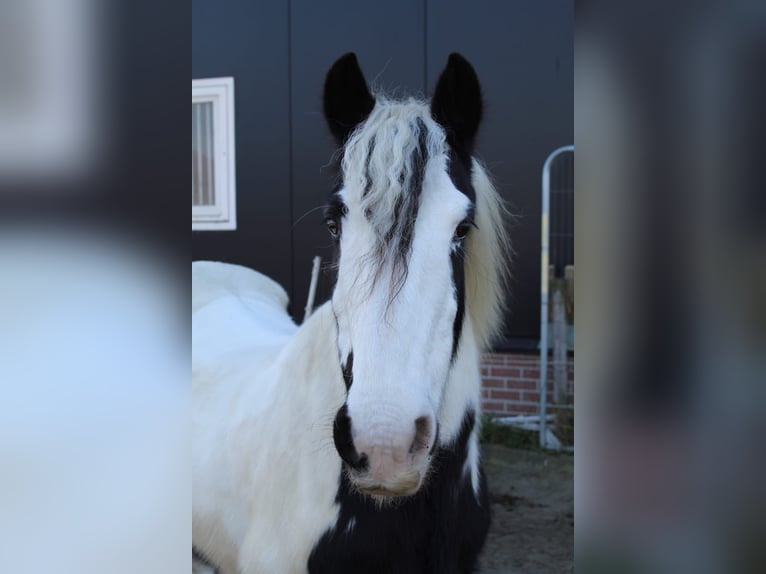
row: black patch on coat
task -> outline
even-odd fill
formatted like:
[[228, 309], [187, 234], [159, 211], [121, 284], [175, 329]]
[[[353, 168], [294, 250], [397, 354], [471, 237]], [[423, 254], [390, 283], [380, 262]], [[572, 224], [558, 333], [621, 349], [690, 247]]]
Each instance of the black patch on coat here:
[[352, 350], [349, 354], [345, 364], [342, 367], [342, 372], [344, 381], [347, 391], [348, 391], [353, 383], [353, 362], [354, 356]]
[[450, 259], [452, 271], [452, 276], [457, 305], [456, 315], [453, 324], [453, 337], [451, 355], [451, 361], [454, 361], [457, 354], [465, 316], [465, 284], [464, 251], [462, 246], [458, 246], [450, 255]]
[[346, 403], [337, 411], [333, 426], [333, 438], [336, 449], [341, 459], [353, 469], [359, 471], [365, 471], [368, 467], [368, 459], [366, 454], [359, 455], [353, 442], [351, 431], [351, 420], [348, 414], [348, 408]]
[[[449, 447], [439, 446], [433, 455], [433, 469], [426, 486], [418, 493], [390, 506], [381, 508], [369, 497], [356, 493], [342, 470], [336, 501], [340, 506], [337, 524], [322, 536], [309, 557], [308, 570], [310, 574], [463, 574], [475, 571], [479, 553], [483, 546], [490, 523], [489, 504], [485, 476], [481, 469], [478, 502], [474, 495], [470, 474], [463, 475], [468, 441], [476, 423], [474, 411], [468, 411], [455, 443]], [[347, 528], [353, 518], [353, 528]]]
[[[465, 316], [465, 252], [462, 244], [454, 249], [450, 256], [453, 283], [456, 297], [457, 309], [453, 325], [452, 360], [454, 360], [457, 354]], [[476, 194], [472, 184], [472, 163], [469, 155], [467, 162], [461, 158], [461, 154], [457, 153], [451, 146], [448, 158], [448, 173], [453, 185], [467, 197], [474, 206], [476, 199]]]
[[472, 159], [470, 155], [466, 156], [462, 151], [450, 146], [448, 156], [448, 174], [454, 186], [470, 200], [472, 205], [475, 205], [476, 199], [476, 194], [472, 184]]
[[213, 570], [214, 574], [218, 574], [219, 570], [212, 563], [207, 557], [207, 556], [193, 546], [192, 548], [193, 562], [195, 562]]

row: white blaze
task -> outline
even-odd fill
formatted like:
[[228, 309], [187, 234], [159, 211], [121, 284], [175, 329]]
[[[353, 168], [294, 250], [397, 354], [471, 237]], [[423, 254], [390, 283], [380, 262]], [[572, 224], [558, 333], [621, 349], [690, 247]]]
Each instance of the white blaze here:
[[333, 307], [338, 319], [341, 360], [345, 362], [348, 353], [354, 351], [353, 382], [347, 401], [354, 441], [400, 452], [410, 447], [416, 419], [427, 416], [431, 422], [429, 447], [434, 439], [435, 422], [449, 370], [457, 305], [450, 258], [455, 228], [465, 216], [470, 204], [468, 198], [456, 189], [446, 172], [444, 158], [434, 158], [426, 171], [404, 282], [398, 283], [390, 263], [395, 254], [387, 254], [383, 268], [379, 269], [380, 261], [374, 258], [376, 237], [360, 206], [360, 190], [342, 189], [341, 195], [349, 210], [343, 220], [339, 278], [333, 297]]

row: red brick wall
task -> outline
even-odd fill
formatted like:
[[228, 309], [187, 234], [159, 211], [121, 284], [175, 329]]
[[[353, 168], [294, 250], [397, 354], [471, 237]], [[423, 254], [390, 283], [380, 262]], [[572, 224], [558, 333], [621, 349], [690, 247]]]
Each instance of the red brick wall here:
[[[507, 416], [517, 414], [537, 414], [539, 406], [539, 354], [489, 353], [483, 356], [481, 370], [483, 379], [482, 406], [484, 414], [499, 416]], [[573, 402], [574, 370], [573, 356], [568, 357], [566, 390], [567, 400]], [[553, 369], [549, 359], [547, 382], [547, 400], [549, 404], [553, 403]]]

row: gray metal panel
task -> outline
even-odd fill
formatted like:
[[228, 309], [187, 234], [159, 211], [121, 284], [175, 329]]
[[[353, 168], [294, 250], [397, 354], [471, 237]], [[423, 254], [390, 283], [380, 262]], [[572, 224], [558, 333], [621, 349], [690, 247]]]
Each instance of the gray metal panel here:
[[[318, 2], [307, 0], [294, 0], [291, 5], [292, 95], [293, 219], [294, 271], [292, 297], [295, 316], [300, 318], [308, 291], [312, 256], [321, 255], [324, 265], [330, 262], [332, 251], [329, 235], [322, 225], [322, 210], [311, 211], [324, 203], [334, 184], [334, 173], [329, 166], [335, 147], [323, 118], [321, 101], [324, 75], [338, 56], [355, 50], [368, 81], [381, 88], [406, 87], [406, 93], [422, 92], [425, 71], [424, 36], [424, 6], [422, 1], [399, 0], [375, 3], [341, 0]], [[317, 304], [327, 299], [331, 282], [329, 273], [324, 273], [317, 294]]]
[[427, 89], [432, 90], [450, 52], [460, 51], [476, 68], [484, 90], [485, 115], [477, 146], [478, 154], [488, 166], [502, 195], [517, 219], [510, 228], [516, 256], [513, 263], [513, 279], [507, 335], [514, 338], [537, 338], [539, 334], [539, 316], [540, 180], [543, 163], [553, 149], [573, 142], [573, 6], [572, 0], [522, 0], [511, 2], [465, 2], [458, 0], [427, 0]]
[[192, 78], [231, 76], [235, 78], [237, 202], [238, 230], [229, 232], [192, 232], [192, 258], [223, 260], [247, 265], [262, 271], [289, 288], [290, 276], [291, 235], [289, 173], [289, 95], [288, 6], [281, 0], [246, 0], [219, 2], [204, 0], [193, 0], [192, 5]]

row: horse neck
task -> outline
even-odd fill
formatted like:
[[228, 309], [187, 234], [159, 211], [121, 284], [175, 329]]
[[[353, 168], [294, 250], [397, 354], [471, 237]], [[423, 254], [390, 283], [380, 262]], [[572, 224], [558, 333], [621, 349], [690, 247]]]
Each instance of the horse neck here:
[[337, 411], [345, 401], [345, 388], [338, 358], [336, 324], [329, 301], [316, 309], [312, 315], [301, 325], [281, 352], [277, 360], [276, 370], [277, 376], [273, 401], [286, 404], [284, 415], [286, 419], [293, 423], [305, 425], [306, 420], [327, 420], [332, 421]]

